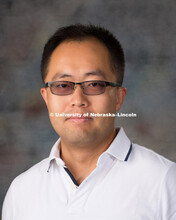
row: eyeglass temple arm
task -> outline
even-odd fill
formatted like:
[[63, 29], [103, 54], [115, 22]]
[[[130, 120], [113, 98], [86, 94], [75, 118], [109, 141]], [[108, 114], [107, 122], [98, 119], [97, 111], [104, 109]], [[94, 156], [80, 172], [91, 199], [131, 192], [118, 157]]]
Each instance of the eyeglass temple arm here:
[[119, 87], [123, 86], [119, 83], [107, 82], [106, 85], [109, 86], [107, 85], [115, 87]]
[[46, 83], [44, 83], [44, 87], [47, 88], [45, 87], [49, 87], [50, 83], [48, 82]]

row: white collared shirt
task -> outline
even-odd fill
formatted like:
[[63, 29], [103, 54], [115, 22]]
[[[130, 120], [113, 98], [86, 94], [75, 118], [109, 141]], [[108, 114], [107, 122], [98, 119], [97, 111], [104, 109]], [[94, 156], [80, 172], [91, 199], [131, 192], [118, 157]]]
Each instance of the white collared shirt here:
[[58, 147], [60, 139], [56, 142], [51, 151], [49, 158], [45, 159], [17, 177], [12, 183], [7, 193], [3, 206], [2, 220], [89, 220], [176, 220], [176, 164], [157, 154], [150, 150], [133, 143], [130, 149], [131, 143], [121, 127], [116, 137], [110, 146], [98, 159], [96, 169], [78, 186], [76, 186], [64, 168], [65, 164], [60, 157]]

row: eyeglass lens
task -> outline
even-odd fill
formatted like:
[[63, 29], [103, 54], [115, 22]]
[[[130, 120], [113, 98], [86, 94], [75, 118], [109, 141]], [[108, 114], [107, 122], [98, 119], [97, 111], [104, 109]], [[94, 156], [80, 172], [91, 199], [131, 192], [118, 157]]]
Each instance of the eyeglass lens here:
[[[58, 95], [67, 95], [72, 94], [72, 93], [74, 89], [75, 84], [71, 82], [61, 81], [56, 81], [58, 82], [54, 82], [50, 85], [51, 91], [52, 93]], [[81, 85], [82, 91], [83, 89], [84, 94], [91, 95], [96, 95], [104, 93], [106, 85], [104, 82], [96, 81], [84, 82]]]

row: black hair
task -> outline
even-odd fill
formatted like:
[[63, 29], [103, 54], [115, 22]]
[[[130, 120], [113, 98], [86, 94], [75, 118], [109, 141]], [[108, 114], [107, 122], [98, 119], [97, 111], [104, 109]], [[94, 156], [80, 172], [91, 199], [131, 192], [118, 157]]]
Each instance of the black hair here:
[[55, 35], [51, 36], [45, 45], [42, 56], [41, 65], [41, 73], [43, 82], [44, 82], [47, 74], [47, 71], [51, 55], [58, 45], [67, 40], [81, 41], [87, 39], [85, 38], [93, 37], [101, 42], [108, 49], [110, 56], [110, 62], [112, 71], [116, 74], [118, 83], [122, 84], [124, 75], [125, 63], [124, 53], [120, 43], [113, 34], [106, 29], [102, 27], [93, 25], [91, 24], [88, 25], [78, 24], [68, 26], [59, 28], [54, 34]]

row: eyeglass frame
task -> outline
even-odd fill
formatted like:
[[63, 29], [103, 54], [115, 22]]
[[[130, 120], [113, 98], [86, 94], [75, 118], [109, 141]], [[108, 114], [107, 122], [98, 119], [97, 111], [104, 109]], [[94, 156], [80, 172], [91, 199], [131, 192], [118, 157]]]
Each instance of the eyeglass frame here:
[[[99, 95], [104, 93], [106, 89], [107, 86], [115, 87], [119, 87], [123, 86], [119, 83], [115, 82], [111, 82], [99, 80], [92, 80], [88, 81], [79, 82], [65, 81], [54, 81], [48, 82], [44, 84], [45, 88], [49, 87], [52, 94], [60, 96], [65, 96], [73, 94], [73, 93], [75, 89], [75, 85], [80, 85], [82, 90], [83, 94], [88, 95]], [[72, 93], [67, 94], [65, 95], [61, 95], [53, 93], [52, 90], [51, 85], [56, 82], [63, 82], [72, 83], [73, 87], [72, 89]], [[88, 94], [84, 92], [84, 89], [83, 84], [88, 82], [100, 82], [105, 83], [104, 91], [102, 93], [96, 94]]]

